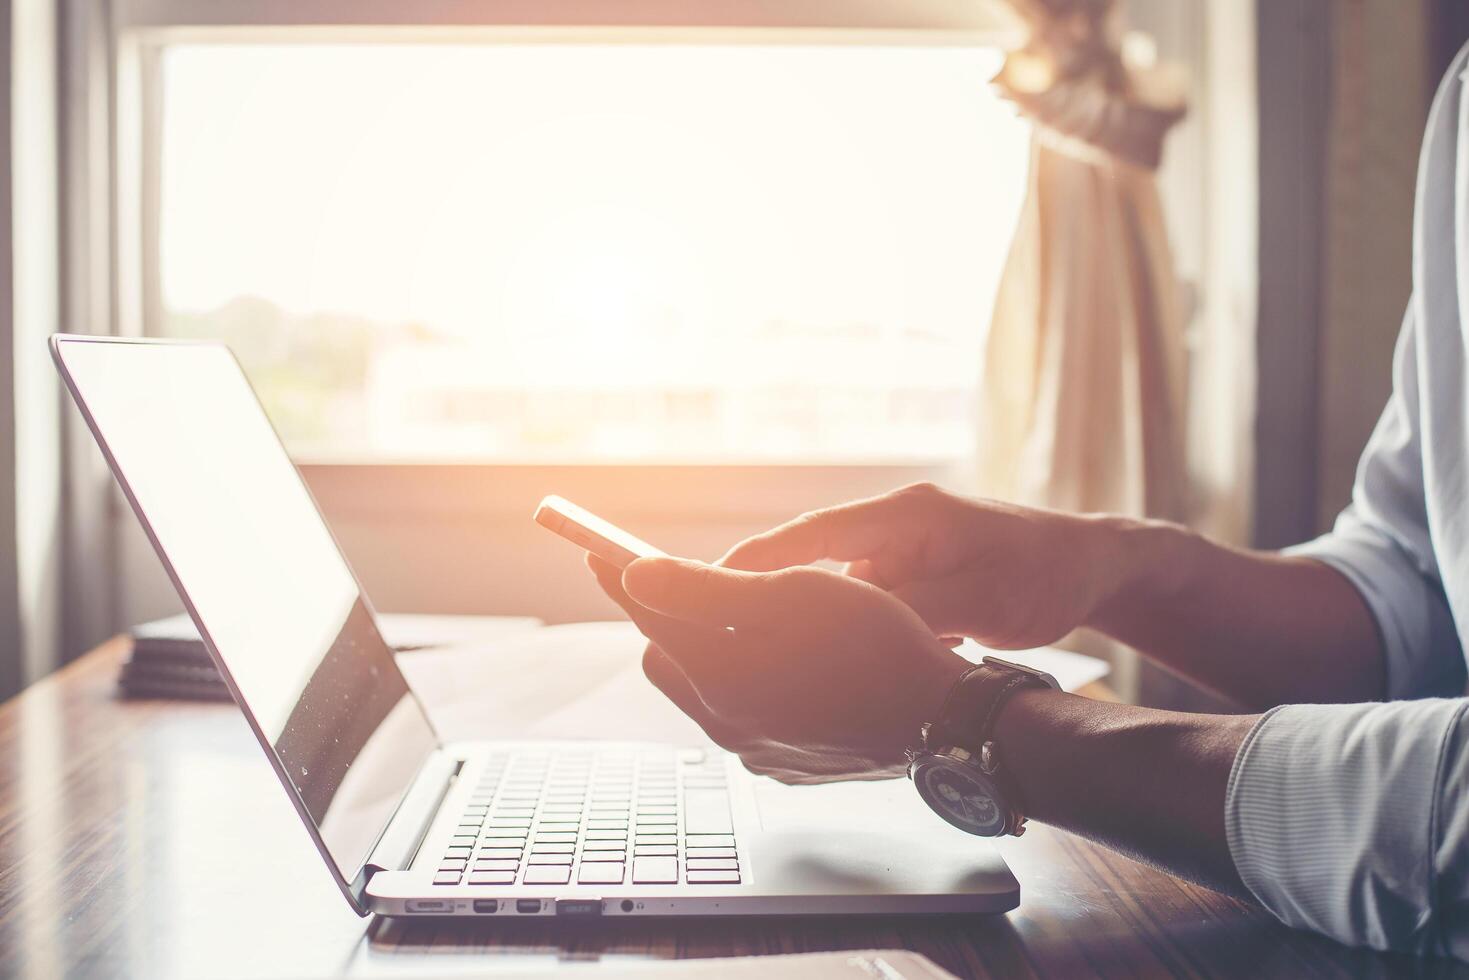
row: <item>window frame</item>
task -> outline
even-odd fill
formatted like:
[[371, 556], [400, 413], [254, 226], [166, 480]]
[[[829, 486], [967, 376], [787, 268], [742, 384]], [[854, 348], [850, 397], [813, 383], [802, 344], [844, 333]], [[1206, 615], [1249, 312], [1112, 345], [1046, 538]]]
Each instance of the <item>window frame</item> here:
[[[389, 43], [667, 43], [970, 46], [995, 47], [1017, 38], [1019, 27], [1004, 5], [990, 0], [562, 0], [422, 0], [411, 4], [374, 0], [115, 0], [112, 13], [114, 55], [115, 323], [119, 334], [138, 337], [161, 318], [159, 212], [162, 121], [160, 59], [167, 44], [318, 43], [335, 41]], [[468, 485], [539, 483], [561, 487], [594, 486], [637, 497], [649, 511], [674, 512], [697, 499], [700, 512], [726, 519], [738, 514], [768, 517], [785, 509], [750, 508], [747, 502], [772, 497], [834, 501], [923, 480], [971, 485], [971, 461], [963, 457], [822, 463], [668, 462], [551, 463], [509, 460], [398, 461], [325, 454], [294, 454], [300, 468], [333, 506], [371, 510], [380, 504], [404, 510], [503, 512], [520, 494], [477, 494], [451, 499], [421, 489], [444, 486], [445, 475], [464, 471]], [[351, 489], [366, 485], [378, 488], [365, 497]]]

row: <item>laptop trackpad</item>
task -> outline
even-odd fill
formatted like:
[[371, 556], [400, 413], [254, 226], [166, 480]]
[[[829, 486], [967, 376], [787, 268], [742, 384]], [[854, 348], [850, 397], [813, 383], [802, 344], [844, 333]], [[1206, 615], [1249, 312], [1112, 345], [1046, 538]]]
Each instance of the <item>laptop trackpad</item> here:
[[752, 857], [760, 890], [774, 894], [885, 895], [993, 894], [1014, 892], [1018, 885], [989, 842], [966, 834], [946, 824], [923, 804], [907, 779], [794, 787], [758, 778], [754, 788], [763, 832], [756, 837]]

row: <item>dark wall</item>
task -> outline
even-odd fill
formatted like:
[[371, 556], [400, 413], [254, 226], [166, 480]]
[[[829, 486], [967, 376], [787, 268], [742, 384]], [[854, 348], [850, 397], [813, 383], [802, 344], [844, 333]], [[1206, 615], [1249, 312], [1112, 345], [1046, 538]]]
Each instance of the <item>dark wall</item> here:
[[[1253, 543], [1270, 549], [1309, 539], [1327, 528], [1348, 496], [1355, 459], [1386, 396], [1388, 363], [1400, 316], [1361, 301], [1362, 277], [1377, 279], [1382, 303], [1399, 312], [1408, 290], [1409, 219], [1417, 137], [1438, 81], [1469, 35], [1469, 0], [1402, 0], [1401, 16], [1390, 0], [1343, 3], [1338, 0], [1257, 0], [1259, 121], [1260, 235]], [[1422, 72], [1421, 81], [1367, 98], [1363, 92], [1401, 64], [1401, 71]], [[1402, 31], [1424, 32], [1383, 38], [1400, 16]], [[1390, 208], [1391, 228], [1382, 227], [1383, 208]], [[1374, 227], [1388, 237], [1362, 239]]]
[[1260, 547], [1281, 547], [1310, 537], [1316, 525], [1319, 364], [1329, 119], [1331, 100], [1331, 35], [1335, 0], [1257, 0], [1260, 176], [1259, 281], [1254, 544]]
[[1469, 0], [1435, 0], [1432, 13], [1433, 23], [1430, 39], [1432, 48], [1431, 78], [1436, 81], [1448, 68], [1457, 53], [1469, 39]]
[[23, 673], [20, 650], [22, 638], [19, 617], [19, 582], [16, 552], [16, 461], [13, 359], [9, 352], [13, 343], [12, 266], [12, 214], [11, 127], [10, 104], [12, 66], [11, 55], [11, 33], [12, 13], [10, 0], [0, 0], [0, 341], [7, 355], [0, 358], [0, 699], [8, 698], [19, 690]]

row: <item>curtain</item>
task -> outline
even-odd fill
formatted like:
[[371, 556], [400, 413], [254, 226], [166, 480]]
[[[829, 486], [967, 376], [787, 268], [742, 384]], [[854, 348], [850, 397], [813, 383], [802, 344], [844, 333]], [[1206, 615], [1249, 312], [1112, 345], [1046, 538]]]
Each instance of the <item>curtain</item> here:
[[8, 356], [0, 359], [0, 510], [0, 689], [2, 699], [58, 666], [61, 623], [59, 558], [62, 538], [61, 394], [45, 341], [59, 324], [58, 254], [59, 250], [57, 48], [55, 5], [45, 0], [12, 0], [0, 39], [0, 92], [10, 112], [0, 114], [3, 192], [0, 199], [0, 342]]
[[980, 426], [980, 488], [993, 497], [1071, 510], [1115, 512], [1177, 519], [1185, 516], [1184, 401], [1185, 365], [1182, 316], [1154, 173], [1160, 160], [1163, 138], [1185, 112], [1179, 86], [1162, 73], [1129, 69], [1120, 53], [1113, 0], [1010, 0], [1031, 30], [1028, 44], [1009, 55], [995, 84], [1036, 126], [1027, 195], [999, 289], [986, 352]]
[[[979, 422], [979, 486], [987, 496], [1059, 509], [1175, 519], [1187, 517], [1184, 323], [1155, 175], [1166, 134], [1184, 115], [1183, 85], [1166, 71], [1139, 67], [1124, 59], [1115, 0], [1008, 0], [1028, 28], [1028, 42], [1008, 56], [994, 84], [1035, 124], [1027, 195], [998, 292], [987, 345]], [[1083, 630], [1065, 645], [1112, 660], [1115, 688], [1126, 699], [1138, 700], [1140, 666], [1134, 654]]]

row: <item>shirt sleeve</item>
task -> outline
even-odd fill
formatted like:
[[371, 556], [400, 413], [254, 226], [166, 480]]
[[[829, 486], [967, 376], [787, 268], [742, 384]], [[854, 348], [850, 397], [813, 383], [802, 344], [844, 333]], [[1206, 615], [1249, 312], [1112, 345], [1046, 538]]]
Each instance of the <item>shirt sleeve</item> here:
[[1347, 944], [1469, 960], [1469, 699], [1436, 699], [1384, 704], [1285, 706], [1266, 713], [1250, 732], [1234, 760], [1226, 797], [1226, 828], [1229, 847], [1242, 881], [1265, 907], [1288, 925], [1320, 932]]
[[1424, 488], [1417, 373], [1418, 339], [1415, 304], [1411, 304], [1399, 337], [1394, 362], [1394, 390], [1359, 463], [1352, 500], [1329, 534], [1287, 552], [1325, 562], [1345, 576], [1362, 595], [1377, 624], [1385, 653], [1388, 697], [1394, 699], [1457, 695], [1465, 692], [1465, 664], [1454, 622], [1443, 590], [1428, 525]]

